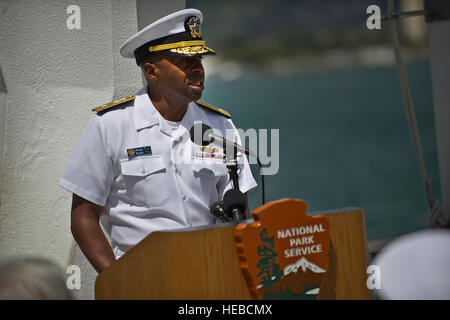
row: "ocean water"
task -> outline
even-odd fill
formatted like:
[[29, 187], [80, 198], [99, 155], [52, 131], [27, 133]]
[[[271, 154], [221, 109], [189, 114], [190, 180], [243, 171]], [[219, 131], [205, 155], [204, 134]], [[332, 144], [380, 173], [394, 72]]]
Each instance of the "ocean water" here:
[[[247, 75], [235, 81], [222, 81], [216, 78], [208, 79], [202, 100], [229, 111], [236, 126], [243, 129], [279, 129], [279, 170], [277, 174], [265, 177], [266, 201], [289, 197], [303, 200], [309, 204], [308, 212], [357, 206], [364, 208], [368, 240], [399, 235], [425, 228], [427, 220], [427, 202], [406, 119], [396, 67], [391, 67], [345, 69], [283, 77], [266, 74], [257, 76]], [[417, 118], [427, 170], [432, 180], [435, 197], [440, 199], [439, 179], [429, 63], [423, 61], [407, 65], [407, 72]], [[261, 205], [261, 188], [249, 193], [249, 205], [252, 210]], [[255, 178], [260, 185], [259, 170], [254, 164], [252, 169]]]

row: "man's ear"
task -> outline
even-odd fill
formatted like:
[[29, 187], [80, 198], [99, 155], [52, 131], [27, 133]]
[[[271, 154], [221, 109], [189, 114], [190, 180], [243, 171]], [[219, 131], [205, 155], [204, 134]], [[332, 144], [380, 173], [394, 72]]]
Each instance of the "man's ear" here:
[[145, 63], [141, 66], [147, 80], [152, 80], [150, 81], [156, 82], [159, 78], [159, 69], [157, 65], [153, 63], [149, 62], [143, 62]]

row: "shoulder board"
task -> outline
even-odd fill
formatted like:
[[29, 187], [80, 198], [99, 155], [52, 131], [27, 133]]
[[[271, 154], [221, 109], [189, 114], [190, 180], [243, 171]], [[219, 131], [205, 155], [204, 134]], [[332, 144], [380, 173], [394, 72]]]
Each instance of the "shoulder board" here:
[[135, 96], [129, 96], [119, 100], [111, 102], [95, 108], [93, 109], [92, 110], [92, 111], [97, 113], [106, 111], [107, 110], [125, 103], [131, 101], [135, 99]]
[[198, 101], [194, 101], [200, 106], [209, 109], [209, 110], [220, 114], [226, 117], [227, 118], [231, 118], [231, 116], [228, 112], [224, 110], [208, 104], [199, 100], [196, 100]]

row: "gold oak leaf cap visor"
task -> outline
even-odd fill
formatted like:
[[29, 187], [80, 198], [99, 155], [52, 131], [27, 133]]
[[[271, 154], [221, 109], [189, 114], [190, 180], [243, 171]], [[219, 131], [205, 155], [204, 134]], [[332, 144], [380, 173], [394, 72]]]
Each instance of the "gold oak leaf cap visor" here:
[[214, 50], [206, 46], [206, 42], [202, 36], [202, 29], [203, 15], [201, 11], [196, 9], [184, 9], [168, 15], [154, 22], [131, 37], [121, 46], [120, 51], [121, 55], [126, 58], [135, 58], [138, 65], [144, 59], [153, 54], [165, 51], [175, 55], [186, 56], [191, 56], [211, 54], [217, 54]]

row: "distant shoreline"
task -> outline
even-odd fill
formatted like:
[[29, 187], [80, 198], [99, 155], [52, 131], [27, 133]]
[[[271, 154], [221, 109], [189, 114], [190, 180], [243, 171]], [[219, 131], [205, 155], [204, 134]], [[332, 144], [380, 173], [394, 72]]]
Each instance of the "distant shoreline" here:
[[[379, 67], [386, 67], [395, 65], [395, 58], [392, 48], [387, 46], [374, 46], [372, 47], [363, 47], [352, 50], [348, 49], [339, 49], [329, 50], [320, 54], [289, 57], [272, 58], [263, 63], [251, 63], [235, 61], [223, 60], [219, 57], [209, 57], [203, 60], [208, 78], [218, 78], [225, 81], [234, 81], [245, 75], [255, 75], [268, 74], [280, 76], [287, 76], [340, 69], [364, 67], [370, 68]], [[428, 59], [428, 52], [426, 48], [405, 48], [403, 51], [405, 62], [410, 63], [422, 61]]]

